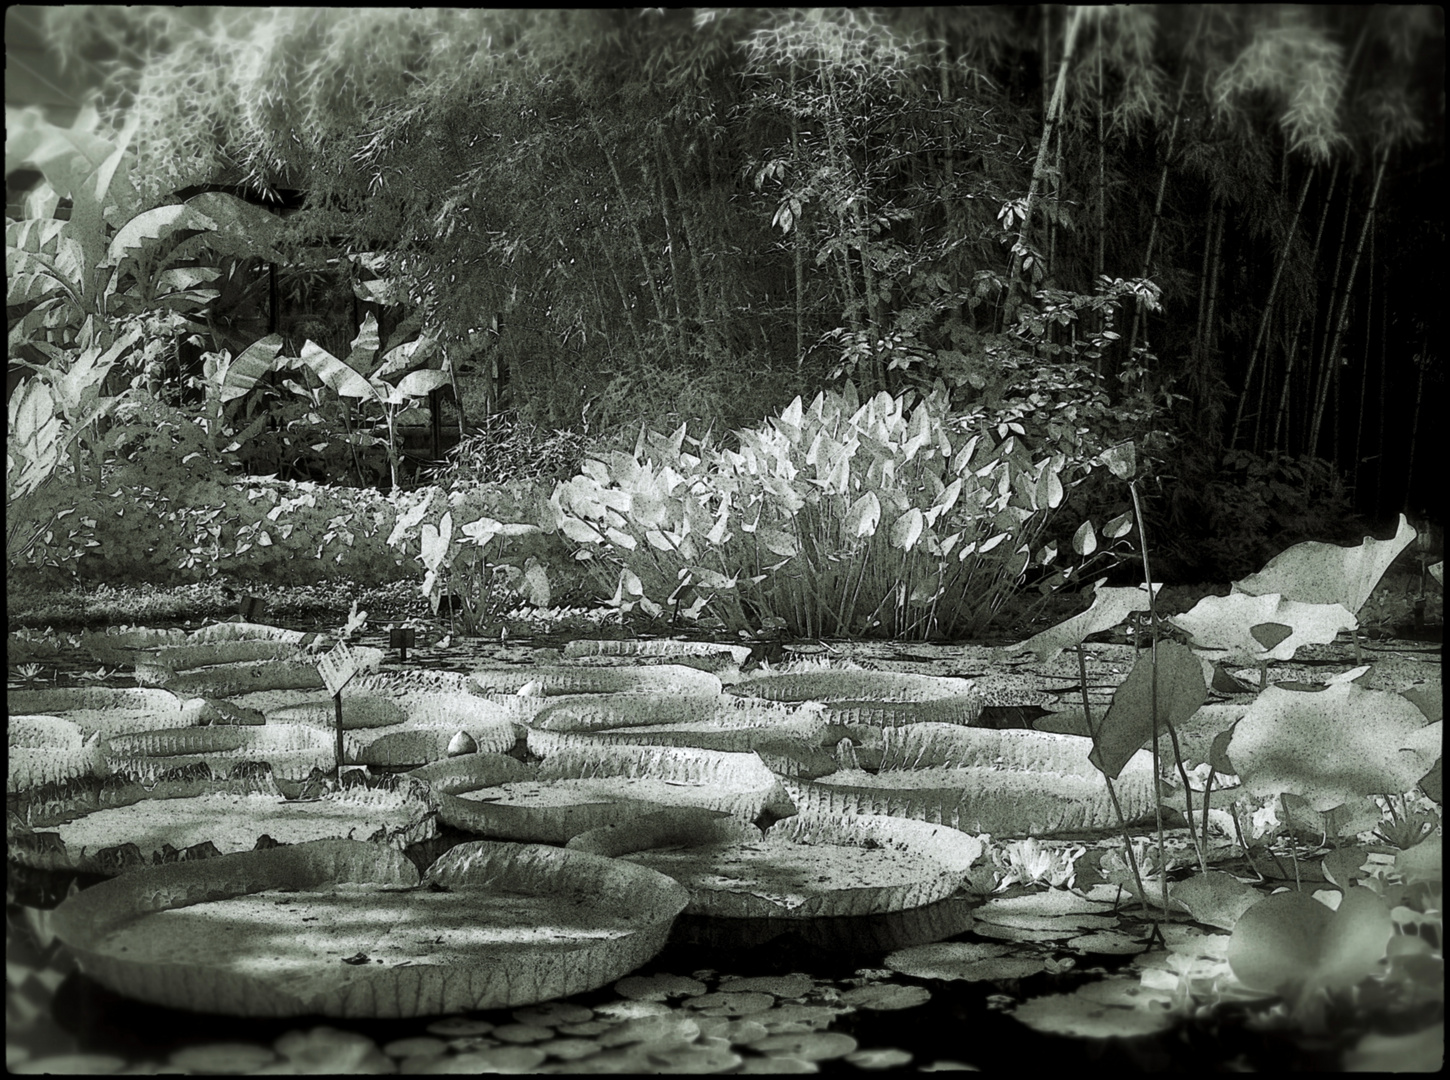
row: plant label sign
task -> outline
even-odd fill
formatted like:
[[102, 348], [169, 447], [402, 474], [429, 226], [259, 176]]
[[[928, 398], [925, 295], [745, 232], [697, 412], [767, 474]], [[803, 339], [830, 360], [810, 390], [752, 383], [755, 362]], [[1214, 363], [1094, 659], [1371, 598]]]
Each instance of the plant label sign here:
[[362, 665], [360, 660], [346, 643], [340, 642], [332, 650], [319, 658], [318, 669], [323, 679], [329, 695], [336, 697], [342, 690], [358, 673]]

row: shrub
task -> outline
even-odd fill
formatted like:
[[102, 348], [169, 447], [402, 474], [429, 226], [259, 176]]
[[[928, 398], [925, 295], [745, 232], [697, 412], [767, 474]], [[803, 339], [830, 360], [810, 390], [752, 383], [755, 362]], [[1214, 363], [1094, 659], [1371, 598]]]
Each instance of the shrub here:
[[1306, 456], [1295, 458], [1275, 453], [1263, 456], [1236, 449], [1215, 463], [1188, 456], [1180, 465], [1176, 481], [1169, 487], [1166, 510], [1156, 540], [1165, 557], [1166, 572], [1184, 580], [1232, 581], [1254, 572], [1286, 547], [1307, 540], [1352, 544], [1361, 540], [1366, 530], [1336, 469], [1330, 462]]
[[544, 431], [510, 412], [488, 415], [475, 431], [447, 452], [448, 464], [429, 470], [428, 477], [437, 485], [447, 488], [463, 485], [516, 481], [562, 480], [577, 473], [585, 451], [585, 436], [566, 430]]
[[[1096, 470], [1086, 451], [1029, 450], [1019, 423], [953, 438], [942, 393], [928, 395], [913, 408], [883, 392], [862, 405], [849, 383], [844, 391], [819, 394], [807, 409], [798, 398], [776, 418], [738, 434], [738, 451], [689, 437], [683, 426], [671, 436], [642, 432], [632, 455], [616, 451], [585, 462], [582, 474], [559, 486], [550, 501], [555, 525], [580, 547], [579, 556], [620, 610], [712, 618], [735, 631], [776, 624], [798, 635], [958, 636], [977, 632], [988, 623], [1032, 566], [1051, 567], [1062, 553], [1056, 544], [1039, 544], [1045, 529], [1072, 490]], [[1074, 532], [1074, 548], [1087, 559], [1104, 557], [1092, 522], [1082, 522]], [[1077, 579], [1085, 564], [1053, 570], [1060, 584]], [[1104, 530], [1113, 539], [1128, 531], [1122, 514]]]

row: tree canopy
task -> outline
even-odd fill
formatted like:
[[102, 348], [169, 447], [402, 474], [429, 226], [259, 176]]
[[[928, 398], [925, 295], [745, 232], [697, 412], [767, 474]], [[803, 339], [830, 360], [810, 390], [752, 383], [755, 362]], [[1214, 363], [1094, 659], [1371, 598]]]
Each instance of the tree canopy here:
[[[57, 8], [46, 13], [56, 48], [76, 61], [105, 40], [115, 54], [105, 107], [136, 122], [137, 181], [157, 203], [189, 185], [223, 182], [307, 191], [306, 209], [288, 220], [295, 251], [324, 243], [392, 282], [444, 343], [464, 349], [487, 327], [518, 407], [560, 425], [618, 422], [646, 411], [747, 422], [798, 391], [848, 376], [866, 390], [946, 379], [963, 407], [991, 393], [993, 364], [1013, 350], [1045, 361], [1068, 354], [1090, 361], [1116, 391], [1139, 385], [1178, 402], [1182, 428], [1215, 455], [1231, 447], [1323, 456], [1354, 472], [1367, 461], [1405, 468], [1404, 423], [1384, 425], [1385, 410], [1429, 410], [1444, 384], [1427, 313], [1443, 294], [1443, 223], [1425, 209], [1443, 168], [1443, 14], [1435, 7], [1190, 6], [644, 10]], [[1378, 451], [1363, 402], [1380, 393]]]

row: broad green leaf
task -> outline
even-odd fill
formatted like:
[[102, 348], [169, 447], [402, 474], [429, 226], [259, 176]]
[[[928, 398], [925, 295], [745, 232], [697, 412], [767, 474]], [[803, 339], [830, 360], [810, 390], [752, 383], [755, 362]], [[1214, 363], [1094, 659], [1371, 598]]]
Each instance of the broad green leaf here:
[[1009, 534], [1004, 532], [992, 537], [975, 548], [980, 553], [984, 554], [992, 550], [1009, 537]]
[[564, 517], [560, 522], [559, 528], [567, 538], [579, 543], [599, 543], [603, 538], [600, 532], [585, 522], [575, 517]]
[[1129, 481], [1133, 479], [1137, 470], [1135, 444], [1130, 441], [1111, 448], [1103, 452], [1101, 458], [1116, 477], [1122, 480]]
[[348, 367], [366, 376], [370, 376], [373, 372], [375, 355], [380, 347], [379, 329], [376, 318], [372, 312], [367, 312], [350, 347], [349, 356], [345, 362]]
[[1236, 923], [1227, 947], [1227, 961], [1235, 976], [1247, 986], [1279, 993], [1294, 1002], [1305, 1001], [1314, 991], [1347, 989], [1377, 970], [1395, 929], [1389, 908], [1375, 892], [1358, 886], [1346, 889], [1337, 910], [1332, 910], [1306, 892], [1290, 891], [1267, 896], [1245, 911]]
[[215, 222], [188, 204], [174, 204], [155, 208], [138, 215], [127, 222], [116, 234], [109, 246], [105, 265], [118, 266], [152, 246], [180, 232], [191, 230], [204, 231], [216, 228]]
[[280, 218], [267, 209], [225, 192], [203, 192], [187, 200], [187, 204], [214, 222], [213, 232], [183, 243], [189, 248], [219, 247], [229, 254], [249, 254], [279, 262], [280, 255], [275, 246], [283, 226]]
[[[1356, 629], [1357, 619], [1339, 604], [1319, 604], [1301, 603], [1282, 598], [1277, 594], [1254, 596], [1242, 592], [1225, 597], [1206, 597], [1187, 613], [1171, 618], [1172, 623], [1191, 635], [1194, 647], [1214, 659], [1225, 656], [1246, 658], [1254, 662], [1291, 659], [1298, 648], [1306, 644], [1326, 644], [1334, 641], [1340, 629]], [[1293, 634], [1267, 648], [1253, 635], [1253, 628], [1264, 624], [1278, 624], [1292, 628]]]
[[364, 375], [309, 339], [303, 346], [300, 362], [315, 373], [322, 382], [341, 396], [362, 399], [380, 400], [379, 393]]
[[1126, 511], [1112, 519], [1104, 526], [1103, 535], [1111, 539], [1117, 539], [1129, 533], [1133, 526], [1133, 511]]
[[398, 396], [405, 400], [425, 397], [432, 391], [451, 384], [451, 377], [448, 372], [430, 369], [410, 372], [397, 385], [395, 389]]
[[398, 374], [428, 362], [437, 350], [437, 343], [432, 337], [422, 336], [390, 349], [384, 356], [373, 377], [377, 379], [391, 379]]
[[[1144, 651], [1123, 683], [1119, 686], [1096, 734], [1089, 760], [1110, 778], [1117, 778], [1124, 765], [1153, 737], [1153, 657], [1151, 651]], [[1179, 725], [1189, 719], [1208, 698], [1202, 665], [1191, 650], [1174, 642], [1162, 642], [1157, 645], [1158, 671], [1156, 695], [1158, 730], [1169, 724]]]
[[771, 552], [789, 558], [798, 554], [799, 548], [794, 536], [780, 529], [762, 526], [757, 529], [756, 535], [759, 542]]
[[1091, 520], [1087, 520], [1081, 524], [1074, 534], [1072, 541], [1073, 550], [1079, 555], [1085, 557], [1090, 555], [1097, 549], [1097, 540]]
[[1439, 757], [1442, 723], [1426, 724], [1420, 709], [1399, 694], [1363, 689], [1352, 683], [1341, 683], [1312, 694], [1271, 686], [1259, 695], [1235, 729], [1227, 751], [1247, 792], [1256, 795], [1295, 794], [1305, 799], [1313, 810], [1328, 810], [1369, 794], [1401, 794], [1414, 788]]
[[1011, 652], [1032, 651], [1041, 663], [1051, 662], [1066, 649], [1075, 647], [1090, 635], [1119, 625], [1130, 613], [1149, 609], [1148, 594], [1144, 588], [1104, 588], [1100, 582], [1097, 587], [1092, 604], [1087, 610], [1031, 637], [1019, 645], [1010, 647]]
[[526, 601], [538, 608], [548, 608], [551, 598], [551, 590], [545, 568], [535, 558], [530, 558], [525, 567], [522, 581], [517, 588]]
[[1379, 541], [1367, 536], [1359, 546], [1347, 547], [1311, 541], [1294, 545], [1273, 558], [1257, 573], [1233, 583], [1233, 592], [1254, 595], [1280, 594], [1287, 599], [1312, 604], [1339, 604], [1352, 614], [1357, 613], [1392, 562], [1416, 538], [1416, 531], [1401, 514], [1396, 535], [1389, 541]]
[[843, 527], [847, 535], [858, 538], [873, 536], [882, 513], [880, 503], [875, 493], [868, 491], [854, 502], [848, 511], [843, 523]]
[[245, 395], [252, 390], [260, 379], [273, 369], [277, 355], [284, 343], [281, 334], [272, 334], [255, 342], [227, 364], [220, 373], [220, 381], [215, 387], [223, 404]]
[[890, 536], [890, 546], [909, 552], [915, 545], [923, 532], [924, 518], [920, 509], [913, 507], [896, 519], [891, 529]]

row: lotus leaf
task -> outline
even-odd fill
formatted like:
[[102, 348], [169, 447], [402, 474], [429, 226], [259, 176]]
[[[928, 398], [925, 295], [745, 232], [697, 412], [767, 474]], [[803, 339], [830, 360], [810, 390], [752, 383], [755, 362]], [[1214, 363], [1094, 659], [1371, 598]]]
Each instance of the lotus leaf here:
[[1342, 683], [1311, 694], [1270, 687], [1261, 693], [1235, 728], [1228, 750], [1236, 771], [1248, 792], [1259, 796], [1292, 793], [1305, 798], [1313, 810], [1325, 811], [1371, 794], [1401, 794], [1410, 790], [1431, 769], [1440, 753], [1442, 723], [1427, 724], [1421, 710], [1398, 694], [1363, 689], [1352, 683]]
[[1352, 614], [1358, 613], [1391, 563], [1416, 538], [1416, 531], [1401, 514], [1396, 534], [1391, 540], [1381, 542], [1367, 536], [1359, 546], [1345, 547], [1313, 541], [1293, 545], [1272, 559], [1258, 572], [1232, 584], [1233, 592], [1257, 596], [1276, 594], [1287, 600], [1319, 605], [1339, 605]]
[[[1224, 657], [1247, 658], [1255, 662], [1292, 659], [1298, 648], [1307, 644], [1326, 644], [1334, 641], [1340, 630], [1353, 630], [1359, 624], [1349, 610], [1336, 603], [1324, 604], [1299, 602], [1275, 593], [1260, 595], [1234, 593], [1227, 597], [1205, 597], [1192, 610], [1169, 621], [1192, 636], [1193, 646], [1213, 659]], [[1278, 624], [1291, 628], [1293, 633], [1267, 648], [1251, 631], [1262, 624]]]

